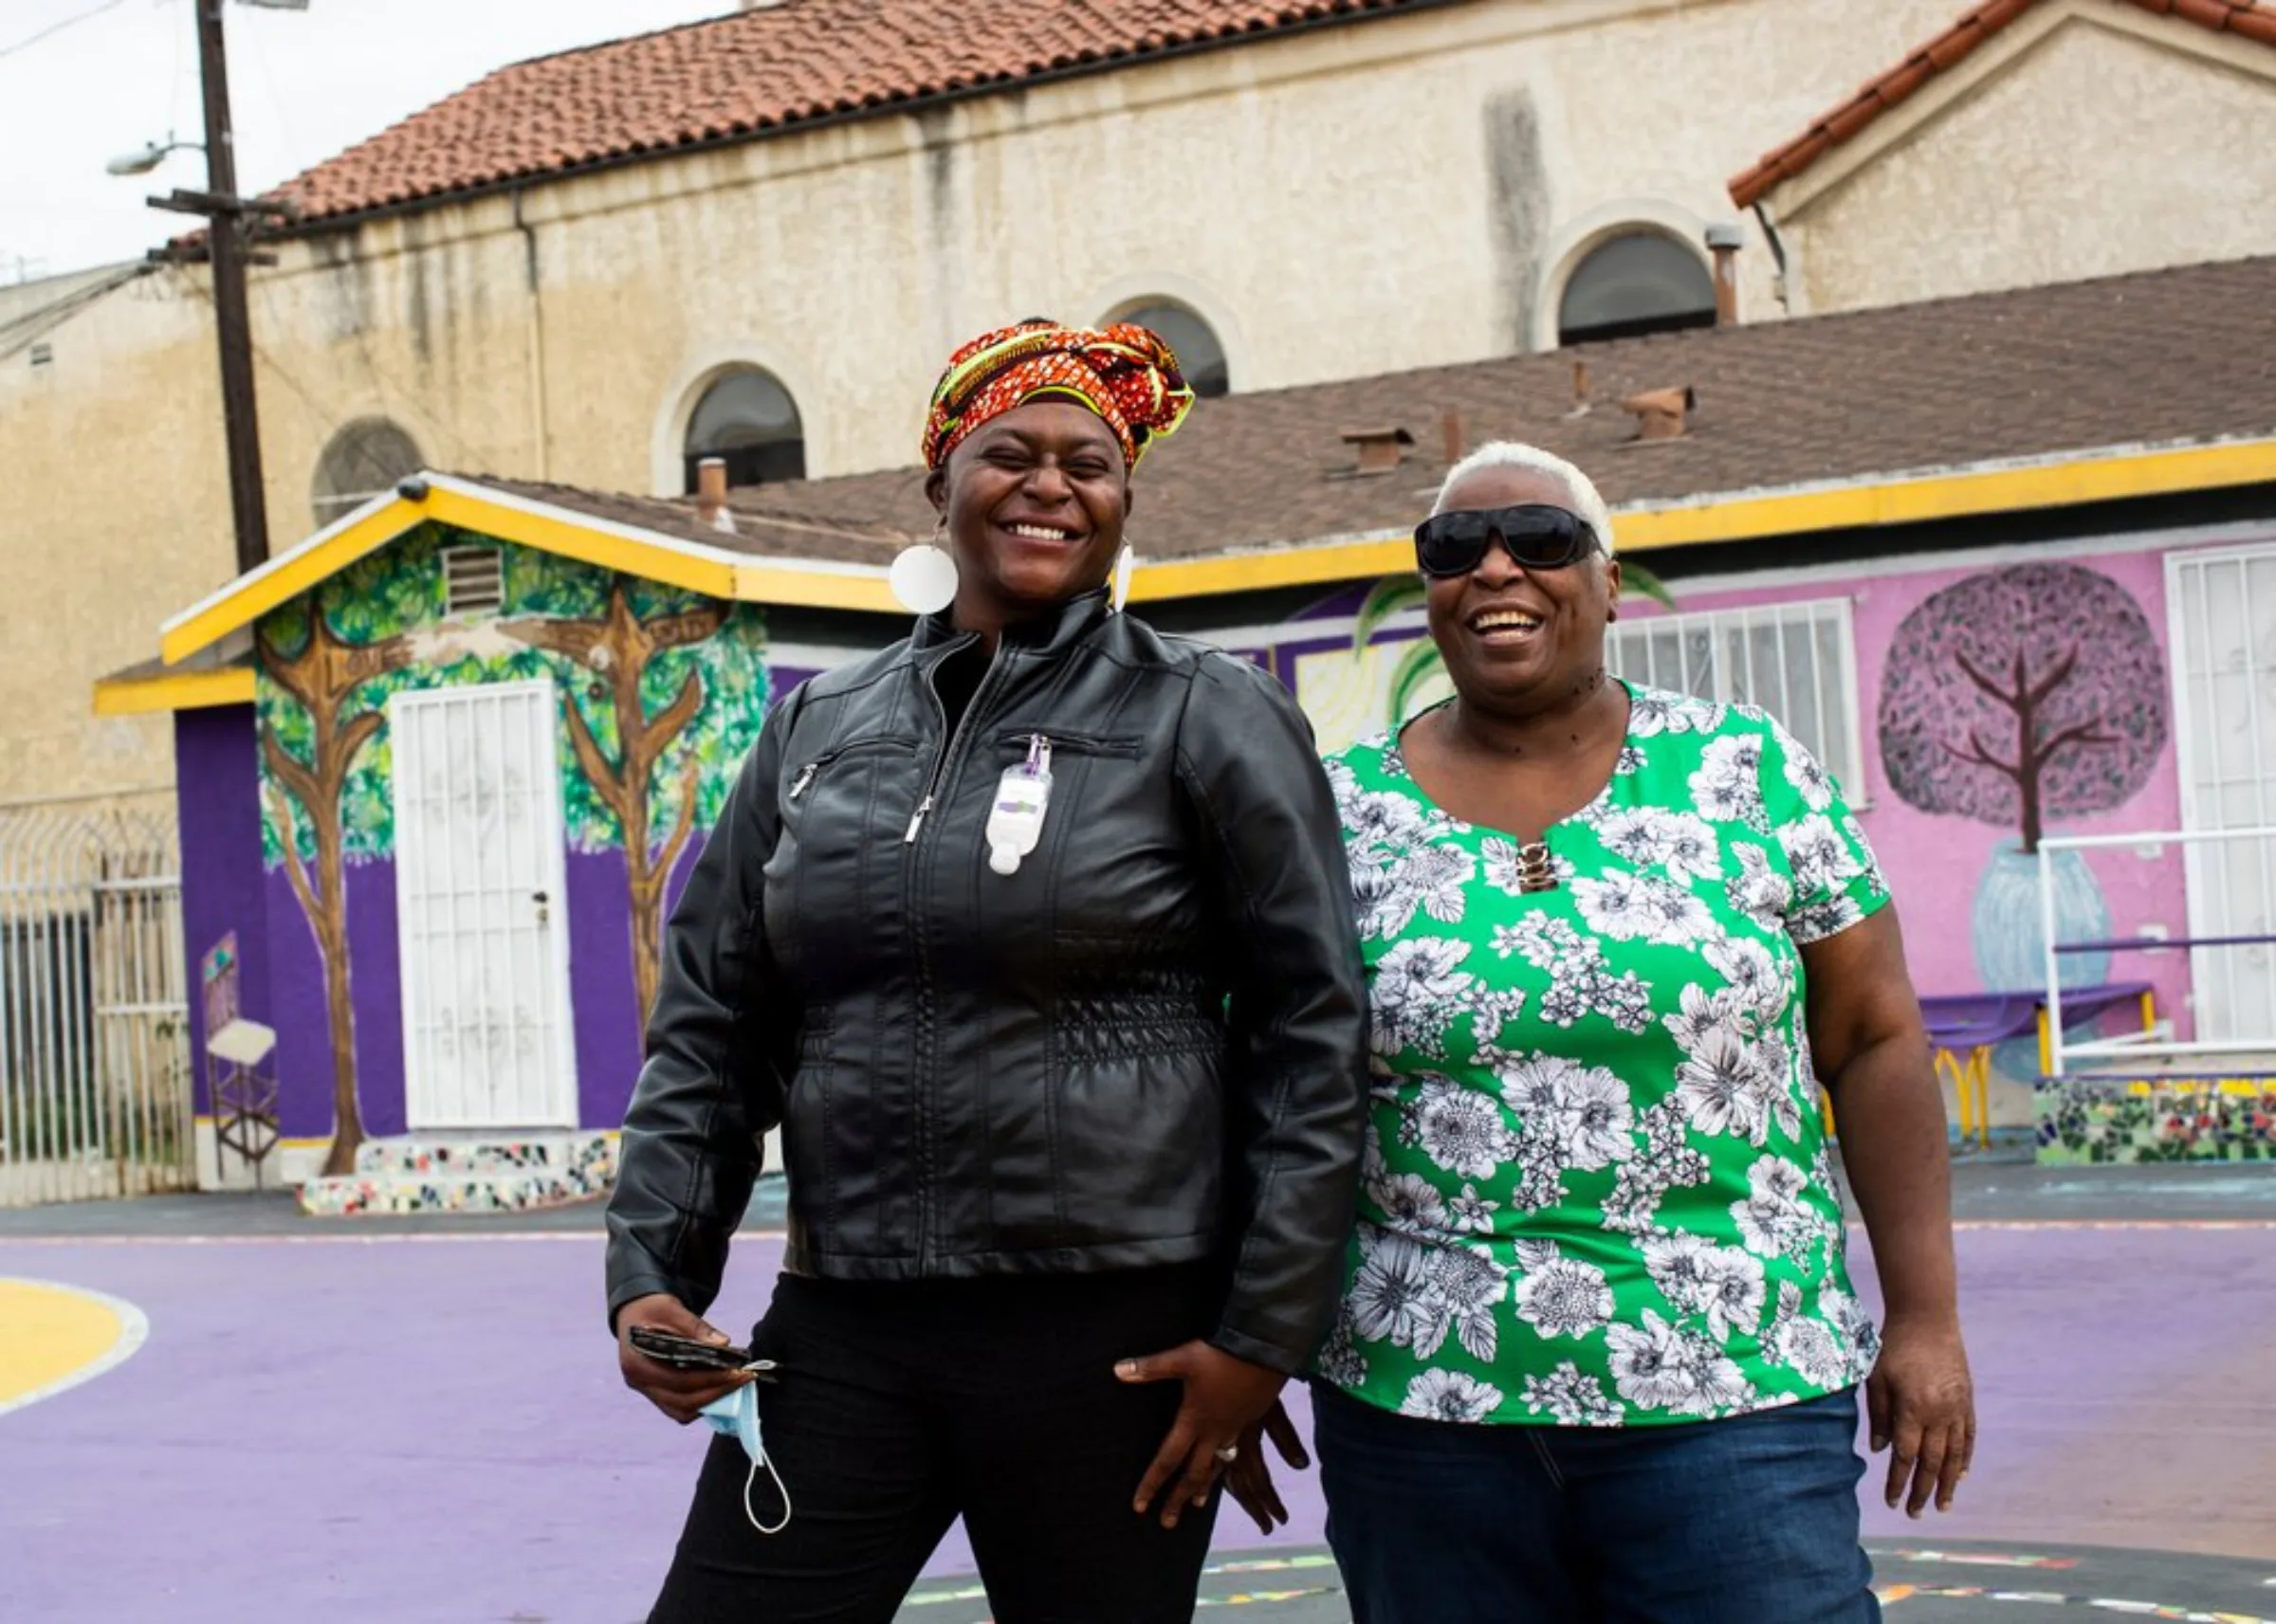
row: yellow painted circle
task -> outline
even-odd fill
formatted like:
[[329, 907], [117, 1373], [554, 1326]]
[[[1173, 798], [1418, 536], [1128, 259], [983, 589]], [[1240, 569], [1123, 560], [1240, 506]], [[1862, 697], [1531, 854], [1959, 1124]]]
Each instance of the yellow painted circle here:
[[53, 1283], [0, 1277], [0, 1414], [47, 1396], [101, 1373], [134, 1353], [146, 1329], [141, 1315], [131, 1305], [93, 1292]]

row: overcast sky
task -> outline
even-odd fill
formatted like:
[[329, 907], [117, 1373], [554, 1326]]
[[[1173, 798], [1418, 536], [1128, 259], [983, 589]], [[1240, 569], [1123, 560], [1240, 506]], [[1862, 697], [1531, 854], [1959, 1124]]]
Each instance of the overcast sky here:
[[[134, 257], [184, 228], [184, 219], [147, 209], [147, 193], [205, 184], [202, 153], [177, 153], [149, 176], [117, 178], [104, 173], [106, 160], [168, 136], [199, 140], [202, 119], [192, 0], [0, 0], [0, 284]], [[314, 165], [507, 63], [729, 11], [735, 0], [309, 0], [305, 10], [272, 10], [231, 0], [225, 12], [240, 186], [257, 192]]]

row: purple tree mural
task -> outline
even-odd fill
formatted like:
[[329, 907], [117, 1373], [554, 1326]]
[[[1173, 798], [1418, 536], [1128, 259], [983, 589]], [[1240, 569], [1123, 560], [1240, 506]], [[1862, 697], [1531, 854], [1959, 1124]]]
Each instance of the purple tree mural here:
[[2161, 649], [2140, 607], [2121, 586], [2097, 572], [2069, 564], [2027, 564], [1973, 575], [1928, 597], [1902, 621], [1888, 650], [1878, 708], [1883, 767], [1898, 796], [1921, 811], [2014, 827], [2024, 853], [2035, 853], [2048, 818], [2115, 810], [2144, 788], [2168, 740], [2167, 684]]

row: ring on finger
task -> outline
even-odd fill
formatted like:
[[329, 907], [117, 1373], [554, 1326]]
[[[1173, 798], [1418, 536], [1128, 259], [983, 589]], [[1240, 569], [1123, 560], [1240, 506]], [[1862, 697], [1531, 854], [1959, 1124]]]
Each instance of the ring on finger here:
[[1230, 1465], [1237, 1460], [1239, 1452], [1238, 1445], [1228, 1444], [1215, 1451], [1214, 1457], [1220, 1464]]

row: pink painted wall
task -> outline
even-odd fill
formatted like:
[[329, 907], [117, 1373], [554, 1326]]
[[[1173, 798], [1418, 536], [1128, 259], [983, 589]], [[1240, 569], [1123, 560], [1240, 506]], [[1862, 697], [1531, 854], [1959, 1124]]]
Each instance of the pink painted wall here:
[[[1845, 785], [1853, 799], [1867, 802], [1860, 816], [1884, 865], [1900, 908], [1915, 981], [1924, 995], [1984, 990], [1975, 946], [1977, 893], [1999, 842], [2016, 837], [2017, 828], [1918, 810], [1897, 795], [1882, 758], [1877, 715], [1892, 645], [1905, 617], [1935, 593], [2000, 565], [1973, 564], [1918, 573], [1879, 573], [1867, 562], [1847, 579], [1679, 593], [1685, 611], [1847, 597], [1852, 606], [1864, 782]], [[2179, 785], [2174, 752], [2163, 554], [2141, 552], [2065, 557], [2063, 562], [2094, 571], [2122, 588], [2138, 605], [2157, 640], [2167, 703], [2167, 740], [2144, 789], [2110, 812], [2047, 818], [2049, 835], [2084, 835], [2177, 829], [2180, 822]], [[2185, 890], [2178, 848], [2169, 846], [2146, 860], [2130, 848], [2085, 853], [2088, 867], [2108, 907], [2112, 937], [2132, 937], [2157, 925], [2175, 938], [2187, 935]], [[2109, 980], [2151, 980], [2157, 988], [2159, 1013], [2174, 1016], [2187, 1036], [2187, 958], [2182, 952], [2120, 954], [2109, 964]], [[1627, 612], [1641, 618], [1660, 611], [1632, 599]]]

